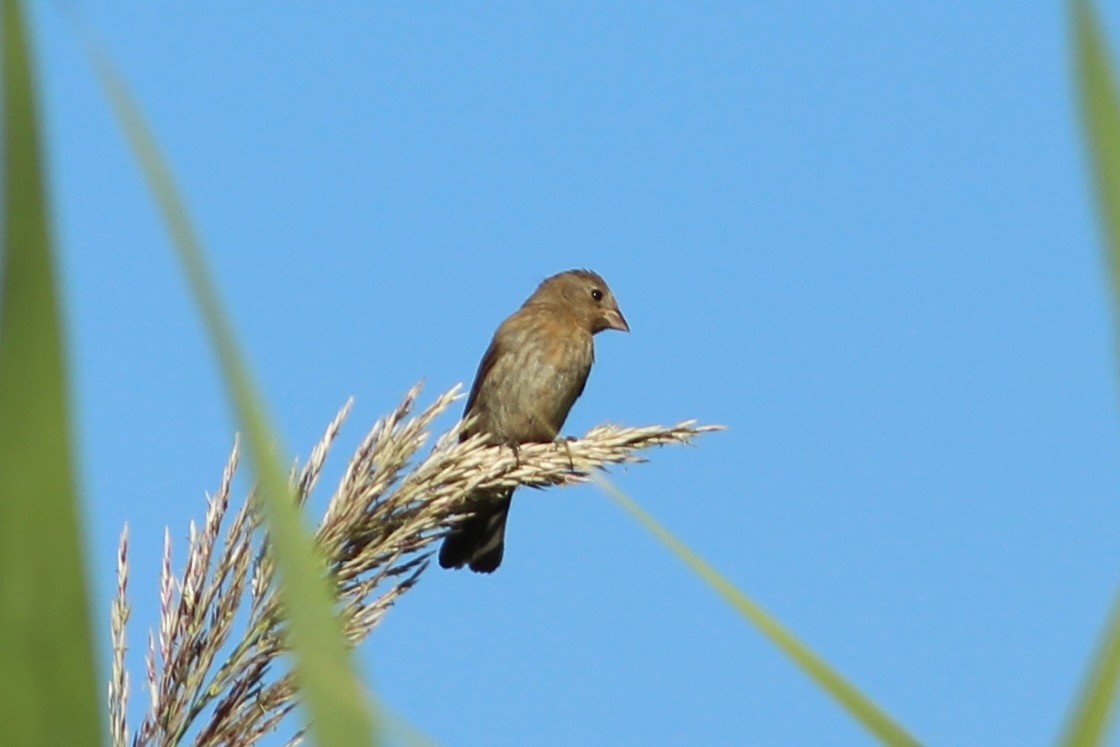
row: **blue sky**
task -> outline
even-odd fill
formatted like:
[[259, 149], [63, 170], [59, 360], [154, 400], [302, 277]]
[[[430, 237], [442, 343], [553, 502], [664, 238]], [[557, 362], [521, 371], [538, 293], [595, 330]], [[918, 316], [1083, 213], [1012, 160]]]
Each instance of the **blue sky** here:
[[[658, 450], [649, 464], [617, 472], [617, 483], [929, 744], [1023, 745], [1049, 742], [1061, 724], [1120, 578], [1120, 440], [1112, 322], [1074, 105], [1064, 9], [1047, 4], [866, 2], [839, 10], [832, 4], [484, 4], [427, 6], [350, 3], [280, 10], [203, 3], [80, 7], [129, 80], [174, 167], [209, 251], [214, 271], [289, 448], [304, 456], [349, 395], [358, 403], [334, 453], [327, 486], [371, 423], [420, 378], [431, 396], [471, 377], [493, 329], [549, 273], [590, 266], [609, 280], [634, 332], [599, 336], [597, 367], [566, 428], [575, 435], [604, 420], [637, 425], [693, 418], [730, 426], [691, 449]], [[868, 737], [786, 660], [594, 488], [522, 494], [514, 504], [505, 564], [492, 578], [431, 569], [361, 650], [364, 672], [390, 707], [446, 745], [868, 744]], [[68, 23], [53, 3], [34, 10], [70, 336], [97, 618], [107, 620], [117, 535], [126, 520], [132, 529], [133, 651], [154, 621], [163, 526], [183, 549], [187, 526], [218, 482], [234, 431], [209, 349], [153, 206]]]

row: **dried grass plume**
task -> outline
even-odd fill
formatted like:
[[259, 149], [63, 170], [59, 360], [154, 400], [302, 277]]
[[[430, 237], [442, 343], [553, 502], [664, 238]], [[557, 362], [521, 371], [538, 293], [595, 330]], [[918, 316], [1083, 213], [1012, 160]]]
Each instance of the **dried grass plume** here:
[[[166, 531], [161, 573], [159, 630], [149, 632], [145, 676], [150, 706], [133, 732], [126, 720], [130, 678], [125, 666], [126, 626], [131, 612], [128, 600], [128, 528], [123, 531], [119, 547], [117, 594], [111, 605], [112, 671], [107, 694], [112, 745], [250, 745], [274, 729], [296, 705], [296, 687], [278, 657], [284, 650], [284, 622], [275, 592], [267, 535], [259, 531], [251, 491], [231, 514], [231, 486], [240, 456], [236, 442], [215, 495], [209, 497], [203, 520], [190, 523], [185, 564], [180, 574], [173, 573], [171, 534]], [[593, 470], [610, 465], [645, 461], [637, 453], [652, 446], [688, 443], [698, 435], [721, 429], [688, 421], [669, 427], [625, 428], [603, 424], [564, 448], [553, 444], [525, 444], [517, 450], [488, 446], [478, 438], [459, 443], [461, 425], [442, 435], [424, 456], [417, 455], [431, 436], [430, 425], [461, 395], [459, 386], [440, 396], [424, 410], [414, 415], [419, 384], [390, 415], [378, 420], [352, 457], [316, 529], [317, 545], [334, 580], [349, 641], [355, 646], [367, 637], [394, 601], [411, 588], [428, 567], [429, 547], [469, 510], [465, 498], [475, 490], [501, 487], [563, 485], [584, 482]], [[336, 416], [304, 465], [291, 473], [299, 501], [304, 504], [318, 482], [326, 455], [351, 409], [352, 400]], [[296, 728], [290, 744], [302, 741], [302, 730]]]

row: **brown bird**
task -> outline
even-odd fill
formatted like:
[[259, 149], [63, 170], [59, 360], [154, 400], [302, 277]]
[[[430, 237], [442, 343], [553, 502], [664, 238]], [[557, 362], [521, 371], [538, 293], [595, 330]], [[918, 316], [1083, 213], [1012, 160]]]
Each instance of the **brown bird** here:
[[[593, 334], [610, 329], [626, 332], [630, 330], [609, 287], [599, 275], [588, 270], [570, 270], [545, 279], [523, 305], [500, 325], [480, 363], [466, 405], [464, 416], [478, 416], [461, 438], [484, 433], [493, 444], [515, 447], [520, 444], [559, 442], [562, 427], [571, 408], [583, 390], [594, 359]], [[476, 494], [469, 499], [475, 512], [447, 534], [439, 552], [439, 564], [445, 568], [458, 568], [468, 564], [472, 571], [490, 573], [499, 567], [503, 557], [505, 529], [513, 488]]]

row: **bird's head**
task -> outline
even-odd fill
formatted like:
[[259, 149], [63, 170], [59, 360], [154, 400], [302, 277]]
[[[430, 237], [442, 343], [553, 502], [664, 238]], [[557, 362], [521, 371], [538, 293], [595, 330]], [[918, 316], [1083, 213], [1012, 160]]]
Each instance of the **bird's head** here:
[[610, 329], [626, 332], [630, 331], [629, 325], [619, 309], [616, 299], [603, 278], [591, 270], [579, 269], [559, 273], [544, 280], [525, 304], [543, 303], [560, 305], [580, 320], [592, 334]]

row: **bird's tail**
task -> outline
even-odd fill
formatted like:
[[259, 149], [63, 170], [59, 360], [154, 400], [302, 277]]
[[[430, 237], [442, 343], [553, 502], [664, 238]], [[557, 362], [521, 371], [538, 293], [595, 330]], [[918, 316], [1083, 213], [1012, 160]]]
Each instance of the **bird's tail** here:
[[456, 527], [444, 538], [439, 554], [439, 565], [444, 568], [460, 568], [467, 564], [472, 571], [483, 573], [491, 573], [499, 567], [503, 557], [505, 528], [513, 492], [512, 488], [496, 497], [477, 498], [475, 512]]

